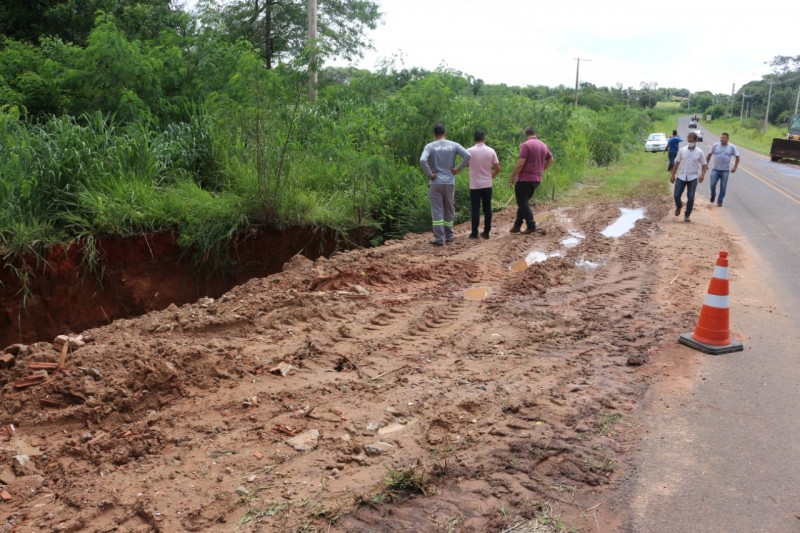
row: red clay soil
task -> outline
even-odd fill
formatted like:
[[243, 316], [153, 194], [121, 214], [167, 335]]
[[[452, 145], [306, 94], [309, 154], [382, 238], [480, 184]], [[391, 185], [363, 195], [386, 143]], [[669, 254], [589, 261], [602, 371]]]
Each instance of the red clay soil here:
[[[462, 225], [453, 244], [437, 248], [429, 244], [430, 235], [417, 235], [373, 249], [349, 251], [314, 261], [297, 256], [279, 274], [250, 280], [217, 298], [205, 298], [83, 332], [87, 345], [65, 354], [66, 364], [23, 388], [14, 383], [42, 371], [30, 363], [57, 363], [62, 355], [47, 342], [9, 347], [0, 381], [0, 491], [0, 532], [118, 532], [245, 531], [272, 532], [521, 532], [614, 530], [619, 520], [608, 488], [625, 481], [629, 457], [639, 438], [640, 403], [651, 382], [669, 377], [678, 334], [693, 329], [718, 249], [737, 250], [703, 205], [698, 207], [690, 225], [672, 216], [669, 197], [650, 200], [595, 204], [539, 212], [539, 231], [531, 235], [509, 234], [512, 213], [498, 213], [492, 239], [470, 240]], [[643, 207], [646, 216], [626, 235], [609, 239], [599, 233], [619, 215], [619, 207]], [[509, 267], [533, 251], [553, 256], [519, 272]], [[151, 286], [148, 280], [119, 279], [117, 287]], [[688, 364], [698, 355], [685, 346]], [[186, 283], [176, 274], [171, 284]]]
[[[0, 347], [17, 342], [32, 342], [45, 339], [50, 340], [59, 334], [78, 331], [108, 323], [116, 319], [137, 316], [150, 311], [163, 309], [172, 303], [179, 304], [197, 301], [201, 296], [218, 297], [231, 288], [254, 277], [260, 277], [279, 272], [285, 262], [298, 253], [313, 259], [333, 252], [336, 248], [336, 235], [330, 231], [313, 231], [306, 228], [292, 228], [282, 231], [254, 228], [233, 243], [231, 268], [210, 271], [202, 265], [194, 265], [189, 253], [177, 245], [175, 234], [168, 232], [121, 238], [104, 238], [97, 241], [100, 276], [87, 272], [84, 266], [85, 254], [82, 243], [49, 247], [41, 260], [31, 256], [20, 257], [12, 263], [13, 268], [0, 269]], [[15, 271], [29, 271], [27, 288]]]

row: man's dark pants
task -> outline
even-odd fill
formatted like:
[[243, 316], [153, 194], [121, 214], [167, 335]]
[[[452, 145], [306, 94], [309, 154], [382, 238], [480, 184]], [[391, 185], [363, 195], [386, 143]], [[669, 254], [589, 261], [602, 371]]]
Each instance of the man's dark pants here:
[[687, 191], [687, 198], [686, 209], [684, 213], [685, 217], [689, 218], [692, 212], [695, 198], [695, 194], [698, 183], [698, 179], [696, 178], [688, 181], [677, 179], [676, 178], [674, 186], [674, 199], [676, 208], [682, 207], [682, 202], [681, 197], [685, 188]]
[[471, 211], [471, 230], [473, 235], [477, 235], [479, 226], [481, 203], [483, 204], [484, 222], [484, 233], [488, 235], [491, 229], [492, 215], [491, 203], [492, 197], [492, 187], [478, 189], [470, 189]]
[[526, 223], [528, 228], [535, 229], [536, 226], [533, 213], [531, 208], [529, 202], [540, 183], [531, 181], [517, 181], [515, 185], [515, 198], [518, 207], [514, 226], [518, 228], [522, 226], [523, 219]]
[[669, 152], [668, 155], [668, 162], [669, 160], [668, 167], [668, 171], [670, 171], [673, 169], [675, 160], [677, 156], [678, 152], [676, 151], [674, 152]]

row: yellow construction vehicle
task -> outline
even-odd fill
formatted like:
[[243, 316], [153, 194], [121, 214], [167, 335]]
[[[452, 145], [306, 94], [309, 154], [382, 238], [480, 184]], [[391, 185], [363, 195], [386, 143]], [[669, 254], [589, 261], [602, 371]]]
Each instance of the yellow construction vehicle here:
[[778, 161], [782, 158], [787, 158], [800, 160], [800, 114], [794, 114], [789, 117], [788, 122], [788, 129], [786, 138], [774, 138], [770, 150], [770, 157], [772, 161]]

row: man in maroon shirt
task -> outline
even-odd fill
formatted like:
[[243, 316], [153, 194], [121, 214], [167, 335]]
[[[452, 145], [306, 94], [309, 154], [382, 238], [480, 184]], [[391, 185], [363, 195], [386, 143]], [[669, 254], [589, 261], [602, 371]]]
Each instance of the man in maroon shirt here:
[[542, 180], [543, 172], [553, 164], [554, 160], [553, 156], [546, 144], [539, 140], [533, 127], [528, 127], [525, 131], [527, 139], [521, 146], [518, 159], [509, 179], [510, 186], [514, 187], [516, 202], [518, 207], [515, 221], [510, 233], [521, 233], [522, 222], [526, 221], [526, 228], [522, 233], [533, 233], [536, 229], [535, 219], [529, 202]]

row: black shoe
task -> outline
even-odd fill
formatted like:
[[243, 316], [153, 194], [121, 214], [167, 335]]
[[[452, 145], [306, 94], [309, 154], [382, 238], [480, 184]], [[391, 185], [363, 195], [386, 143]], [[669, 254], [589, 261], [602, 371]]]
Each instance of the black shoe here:
[[436, 240], [433, 240], [429, 243], [435, 246], [443, 246], [444, 244], [444, 242]]
[[444, 241], [449, 244], [450, 243], [454, 242], [455, 238], [453, 237], [449, 238]]
[[469, 236], [470, 239], [478, 239], [479, 237], [477, 232], [471, 232]]
[[536, 226], [529, 226], [523, 231], [521, 232], [524, 234], [531, 234], [535, 232], [536, 230]]
[[509, 232], [513, 234], [516, 233], [520, 233], [521, 229], [520, 226], [514, 225], [512, 227]]
[[484, 232], [479, 235], [484, 239], [489, 239], [490, 237], [489, 232], [485, 232], [487, 231]]
[[723, 205], [723, 203], [721, 202], [719, 202], [717, 203], [718, 207], [722, 207]]
[[674, 215], [677, 216], [679, 216], [681, 214], [682, 206], [678, 206], [680, 207], [676, 207]]
[[710, 203], [714, 203], [716, 198], [716, 197], [713, 193], [710, 198]]
[[689, 216], [685, 216], [684, 219], [685, 222], [691, 222], [691, 221]]

